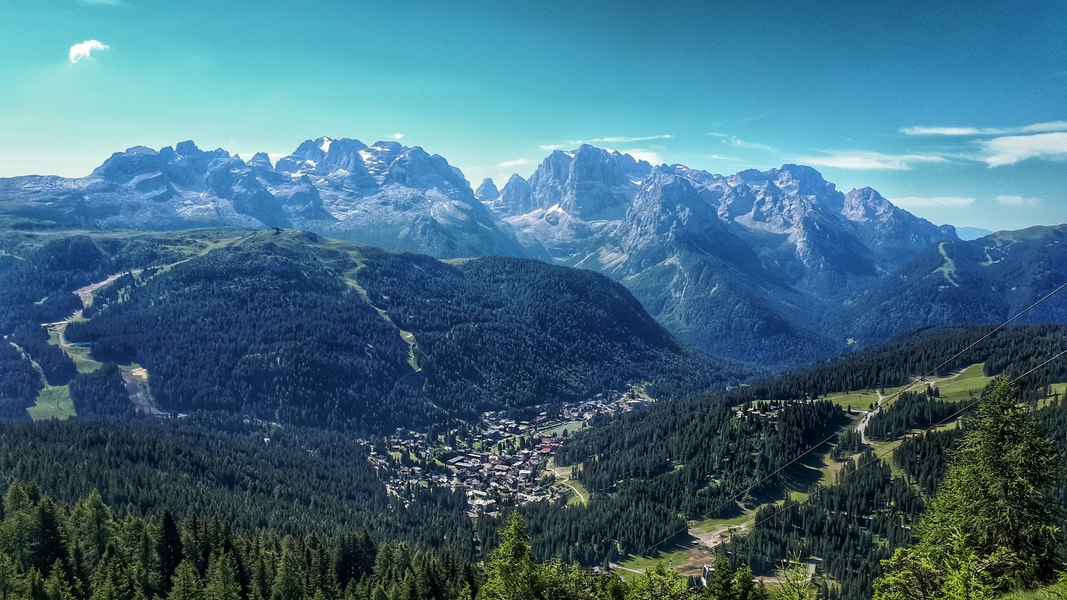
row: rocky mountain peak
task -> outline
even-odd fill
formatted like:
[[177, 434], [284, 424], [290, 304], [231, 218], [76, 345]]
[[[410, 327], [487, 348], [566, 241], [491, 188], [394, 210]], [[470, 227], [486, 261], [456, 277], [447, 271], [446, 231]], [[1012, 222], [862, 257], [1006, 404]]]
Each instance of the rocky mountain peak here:
[[500, 191], [491, 178], [485, 178], [475, 191], [475, 198], [484, 202], [490, 202], [497, 199], [500, 195]]
[[877, 191], [869, 187], [850, 190], [844, 197], [842, 213], [849, 221], [861, 222], [870, 221], [895, 210], [894, 206]]

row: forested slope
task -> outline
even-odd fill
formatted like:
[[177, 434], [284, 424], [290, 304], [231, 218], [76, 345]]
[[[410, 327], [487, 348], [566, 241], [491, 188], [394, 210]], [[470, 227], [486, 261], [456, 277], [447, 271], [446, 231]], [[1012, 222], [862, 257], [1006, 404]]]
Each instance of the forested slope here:
[[166, 234], [110, 234], [63, 236], [61, 232], [9, 234], [0, 241], [8, 251], [0, 260], [0, 289], [5, 295], [0, 324], [21, 346], [0, 350], [0, 365], [4, 366], [3, 414], [18, 418], [46, 382], [31, 372], [36, 362], [50, 385], [66, 385], [75, 371], [39, 324], [66, 318], [82, 306], [74, 289], [117, 276], [93, 294], [93, 305], [65, 328], [65, 340], [88, 346], [95, 360], [145, 367], [153, 400], [165, 411], [223, 410], [278, 422], [383, 433], [399, 426], [426, 426], [455, 419], [476, 420], [482, 411], [547, 406], [644, 383], [664, 398], [721, 386], [747, 376], [751, 371], [683, 348], [649, 317], [624, 288], [599, 275], [527, 260], [487, 258], [452, 265], [418, 255], [388, 253], [296, 232], [215, 230]]
[[[881, 573], [880, 561], [889, 558], [893, 547], [911, 542], [910, 527], [944, 472], [944, 460], [956, 435], [952, 430], [905, 440], [915, 430], [958, 417], [963, 404], [938, 398], [936, 388], [922, 385], [900, 395], [869, 421], [867, 445], [854, 430], [859, 414], [847, 419], [839, 393], [899, 386], [931, 371], [990, 331], [987, 326], [925, 330], [883, 346], [715, 395], [655, 406], [579, 434], [564, 444], [559, 461], [579, 464], [578, 477], [593, 493], [591, 504], [637, 504], [649, 497], [674, 508], [676, 527], [636, 552], [642, 553], [663, 540], [693, 548], [692, 527], [702, 519], [734, 524], [744, 522], [749, 532], [728, 549], [766, 575], [795, 552], [813, 561], [833, 598], [857, 599], [870, 597], [872, 580]], [[941, 367], [941, 375], [984, 360], [986, 374], [1023, 374], [1062, 351], [1067, 326], [1042, 325], [1007, 327]], [[1048, 383], [1067, 381], [1067, 363], [1051, 362], [1019, 382], [1025, 400], [1045, 395]], [[806, 502], [790, 502], [780, 509], [768, 504], [811, 472], [811, 466], [830, 470], [830, 487], [800, 485], [800, 491], [815, 492]], [[1058, 417], [1062, 400], [1038, 412], [1055, 440], [1067, 439]], [[780, 472], [774, 473], [839, 430], [835, 449], [828, 444]], [[739, 515], [735, 500], [757, 511], [749, 520], [724, 520]], [[610, 538], [619, 526], [609, 524], [603, 533], [583, 532], [593, 539]], [[656, 517], [648, 512], [642, 521], [645, 527]], [[566, 520], [552, 512], [545, 519]], [[890, 459], [907, 477], [890, 467]], [[558, 541], [552, 548], [567, 547]]]

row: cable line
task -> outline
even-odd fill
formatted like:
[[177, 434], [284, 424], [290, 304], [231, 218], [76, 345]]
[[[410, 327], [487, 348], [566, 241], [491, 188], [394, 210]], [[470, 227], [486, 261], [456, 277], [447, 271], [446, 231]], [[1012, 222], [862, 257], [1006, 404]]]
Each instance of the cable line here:
[[[879, 410], [883, 403], [887, 403], [938, 372], [944, 367], [965, 353], [1023, 316], [1067, 287], [1067, 281], [1053, 290], [973, 342], [935, 367], [927, 373], [893, 394], [880, 400], [875, 410]], [[783, 471], [827, 443], [832, 441], [839, 435], [854, 425], [850, 423], [835, 431], [828, 437], [813, 445], [802, 453], [749, 486], [732, 496], [708, 514], [715, 514], [744, 496], [760, 485]], [[646, 555], [663, 543], [688, 530], [687, 526], [647, 548], [641, 555]]]

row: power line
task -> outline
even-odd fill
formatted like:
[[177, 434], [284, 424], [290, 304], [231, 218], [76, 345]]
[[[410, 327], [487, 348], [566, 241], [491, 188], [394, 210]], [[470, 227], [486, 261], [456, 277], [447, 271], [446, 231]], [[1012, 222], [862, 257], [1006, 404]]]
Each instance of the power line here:
[[[935, 367], [927, 373], [893, 394], [879, 400], [879, 408], [882, 403], [889, 402], [929, 377], [937, 373], [944, 367], [965, 353], [1023, 316], [1067, 287], [1067, 281], [990, 331]], [[826, 438], [810, 447], [799, 455], [729, 498], [707, 514], [715, 514], [744, 496], [760, 485], [783, 471], [835, 438], [854, 424], [849, 423], [831, 434]], [[643, 556], [683, 532], [689, 530], [686, 526], [645, 549]]]
[[[938, 422], [910, 436], [914, 438], [927, 433], [957, 418], [978, 404], [980, 399], [971, 402], [959, 410]], [[1067, 350], [1063, 350], [1025, 373], [1016, 377], [1010, 381], [1008, 385], [1013, 385], [1025, 377], [1040, 369], [1059, 358], [1067, 354]], [[876, 460], [871, 460], [857, 466], [855, 473], [878, 461], [891, 453], [894, 449], [888, 449], [880, 453], [873, 453]], [[753, 523], [753, 529], [778, 515], [788, 507], [784, 504], [766, 517]], [[827, 487], [821, 487], [814, 490], [809, 497], [808, 502], [814, 497]]]

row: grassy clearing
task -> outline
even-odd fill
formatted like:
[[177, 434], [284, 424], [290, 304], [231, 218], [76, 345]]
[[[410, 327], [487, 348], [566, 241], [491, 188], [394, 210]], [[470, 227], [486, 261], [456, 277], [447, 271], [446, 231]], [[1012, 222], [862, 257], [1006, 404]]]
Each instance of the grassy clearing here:
[[839, 393], [830, 394], [825, 397], [838, 406], [846, 410], [850, 408], [856, 410], [861, 410], [865, 411], [869, 409], [871, 405], [876, 405], [878, 400], [877, 393], [871, 389], [857, 392]]
[[[879, 441], [868, 438], [868, 443], [875, 454], [883, 459], [890, 467], [892, 476], [906, 479], [904, 474], [895, 463], [892, 458], [892, 452], [906, 440], [903, 438], [887, 442]], [[956, 426], [953, 422], [952, 426]]]
[[564, 484], [572, 490], [567, 503], [569, 505], [583, 505], [587, 503], [590, 496], [590, 493], [586, 487], [576, 479], [567, 479]]
[[419, 371], [420, 367], [417, 360], [416, 349], [417, 345], [414, 333], [406, 330], [398, 330], [402, 339], [408, 346], [408, 363], [413, 371]]
[[797, 501], [806, 501], [810, 495], [810, 489], [817, 484], [825, 486], [833, 483], [837, 472], [842, 468], [843, 463], [830, 459], [831, 444], [825, 444], [820, 450], [813, 452], [795, 465], [797, 468], [787, 475], [783, 473], [786, 485], [784, 490], [789, 492], [791, 498]]
[[955, 287], [959, 287], [959, 284], [955, 280], [954, 276], [956, 272], [956, 266], [954, 260], [950, 257], [948, 255], [945, 249], [945, 243], [943, 242], [938, 246], [939, 251], [945, 261], [942, 266], [935, 270], [935, 272], [940, 272], [949, 283]]
[[984, 363], [979, 363], [966, 368], [957, 376], [951, 379], [944, 379], [932, 382], [939, 390], [941, 400], [956, 401], [967, 400], [972, 392], [977, 397], [992, 378], [983, 375]]
[[690, 530], [702, 533], [709, 533], [722, 527], [730, 527], [743, 525], [753, 520], [754, 513], [744, 513], [734, 517], [722, 519], [708, 519], [696, 522], [690, 526]]
[[60, 332], [56, 331], [49, 331], [49, 343], [60, 347], [73, 361], [79, 373], [88, 373], [97, 370], [103, 364], [91, 358], [89, 349], [85, 348], [71, 347], [65, 347], [61, 345], [60, 336]]
[[565, 429], [569, 434], [573, 434], [583, 428], [584, 422], [582, 421], [572, 421], [550, 428], [536, 432], [536, 436], [545, 437], [555, 437], [562, 436]]
[[686, 548], [679, 548], [658, 553], [650, 557], [638, 556], [630, 556], [619, 564], [624, 568], [616, 571], [626, 582], [631, 582], [638, 578], [642, 577], [644, 572], [653, 569], [658, 565], [662, 564], [667, 567], [677, 569], [686, 565], [690, 562], [690, 550]]
[[62, 386], [46, 386], [38, 395], [35, 406], [28, 408], [27, 412], [34, 421], [54, 419], [64, 420], [76, 416], [68, 385]]
[[1067, 392], [1067, 383], [1057, 383], [1049, 386], [1051, 393], [1050, 395], [1038, 400], [1038, 408], [1045, 408], [1052, 404], [1053, 401], [1062, 400]]
[[[931, 384], [939, 388], [941, 400], [958, 401], [969, 399], [971, 393], [978, 395], [992, 378], [987, 376], [983, 373], [984, 363], [978, 363], [967, 367], [958, 373], [944, 377], [932, 377], [928, 379]], [[876, 390], [862, 390], [845, 393], [827, 394], [826, 399], [843, 408], [851, 408], [861, 410], [866, 410], [873, 404], [877, 404], [878, 396]], [[895, 397], [905, 390], [919, 392], [925, 390], [925, 384], [912, 383], [905, 385], [885, 389], [884, 395], [887, 400], [883, 406], [889, 406]]]

